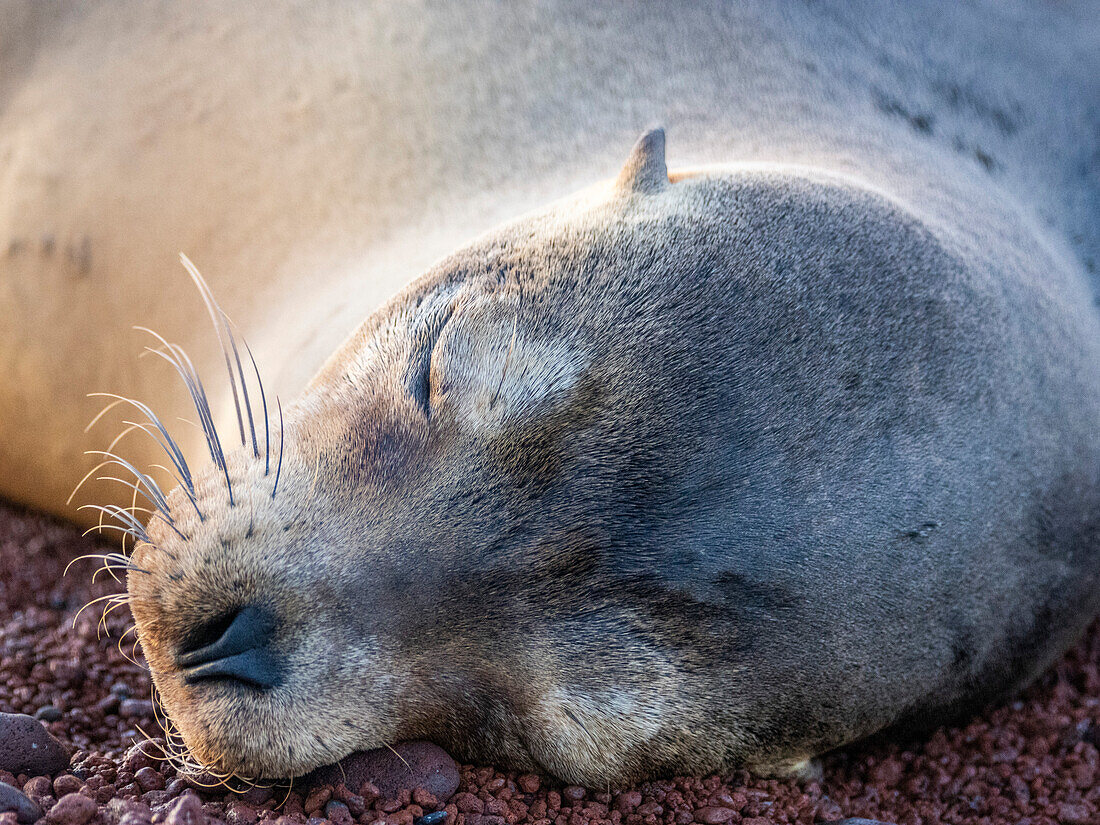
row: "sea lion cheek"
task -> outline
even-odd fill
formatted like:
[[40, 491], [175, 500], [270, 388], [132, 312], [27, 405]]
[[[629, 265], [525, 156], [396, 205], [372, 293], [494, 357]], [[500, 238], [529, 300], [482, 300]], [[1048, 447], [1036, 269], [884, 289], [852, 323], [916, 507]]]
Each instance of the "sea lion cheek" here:
[[593, 695], [578, 685], [553, 685], [544, 689], [528, 709], [531, 717], [527, 730], [531, 732], [524, 745], [541, 766], [564, 778], [604, 776], [608, 779], [634, 774], [638, 755], [661, 734], [661, 718], [665, 715], [664, 700], [654, 694], [644, 695], [628, 686], [617, 686]]

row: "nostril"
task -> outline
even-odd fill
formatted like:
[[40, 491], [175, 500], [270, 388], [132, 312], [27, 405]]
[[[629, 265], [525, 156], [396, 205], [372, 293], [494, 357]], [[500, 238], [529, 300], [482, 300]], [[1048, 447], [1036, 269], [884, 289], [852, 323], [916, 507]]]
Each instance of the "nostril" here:
[[193, 658], [193, 654], [210, 647], [222, 637], [230, 627], [241, 611], [240, 608], [235, 608], [195, 628], [185, 637], [178, 650], [179, 664], [187, 664], [184, 660]]
[[274, 616], [264, 608], [252, 605], [234, 610], [196, 628], [179, 647], [177, 662], [189, 684], [211, 679], [233, 679], [263, 689], [277, 686], [281, 681], [269, 644], [276, 626]]

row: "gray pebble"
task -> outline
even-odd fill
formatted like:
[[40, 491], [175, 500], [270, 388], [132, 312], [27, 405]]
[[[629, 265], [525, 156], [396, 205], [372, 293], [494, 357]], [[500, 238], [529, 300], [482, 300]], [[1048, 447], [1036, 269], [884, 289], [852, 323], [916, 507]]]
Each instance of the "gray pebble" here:
[[62, 744], [46, 730], [42, 723], [28, 715], [0, 713], [0, 768], [15, 774], [23, 773], [31, 775], [54, 775], [69, 766], [69, 756]]
[[14, 812], [18, 821], [22, 823], [33, 823], [43, 815], [41, 809], [18, 789], [5, 783], [0, 783], [0, 812]]

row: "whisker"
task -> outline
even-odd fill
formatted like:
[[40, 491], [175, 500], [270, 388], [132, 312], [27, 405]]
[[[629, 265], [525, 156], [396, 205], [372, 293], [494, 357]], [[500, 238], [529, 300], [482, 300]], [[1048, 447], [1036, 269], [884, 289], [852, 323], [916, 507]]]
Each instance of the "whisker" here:
[[122, 584], [122, 580], [118, 578], [118, 577], [108, 565], [104, 564], [94, 571], [90, 579], [91, 583], [96, 583], [98, 579], [98, 575], [106, 571], [117, 584]]
[[99, 631], [101, 629], [109, 638], [110, 632], [106, 624], [108, 615], [114, 610], [124, 605], [128, 605], [128, 599], [124, 602], [115, 602], [104, 608], [104, 609], [101, 615], [99, 624], [97, 628], [97, 639], [101, 638]]
[[251, 361], [260, 393], [263, 411], [263, 415], [265, 435], [265, 477], [269, 474], [270, 466], [270, 434], [269, 417], [265, 390], [259, 370], [252, 352], [246, 341], [244, 345]]
[[292, 777], [288, 785], [287, 793], [282, 802], [276, 806], [276, 810], [284, 807], [289, 799], [289, 797], [293, 790], [293, 786], [294, 778]]
[[218, 309], [231, 344], [240, 380], [241, 391], [244, 401], [250, 432], [254, 458], [259, 458], [256, 428], [249, 395], [243, 369], [235, 336], [233, 335], [231, 326], [223, 311], [219, 307]]
[[157, 355], [172, 365], [183, 381], [198, 414], [212, 460], [223, 473], [227, 487], [230, 505], [234, 506], [234, 498], [226, 461], [219, 436], [213, 419], [205, 389], [189, 357], [181, 347], [170, 343], [159, 334], [149, 328], [137, 326], [136, 329], [146, 332], [156, 338], [170, 353], [165, 353], [159, 349], [147, 347], [146, 352]]
[[121, 594], [108, 594], [93, 599], [88, 602], [78, 610], [74, 617], [72, 625], [75, 628], [77, 622], [82, 612], [94, 604], [107, 600], [117, 600], [121, 598], [126, 601], [127, 597]]
[[139, 511], [152, 514], [157, 511], [142, 507], [136, 506], [136, 495], [139, 494], [147, 501], [155, 506], [155, 502], [141, 489], [139, 484], [135, 481], [131, 481], [113, 476], [98, 476], [96, 481], [107, 481], [120, 483], [133, 490], [134, 494], [131, 506], [127, 508], [131, 511]]
[[396, 756], [400, 759], [410, 771], [412, 771], [411, 767], [407, 761], [391, 746], [388, 744], [385, 746]]
[[[132, 486], [131, 503], [130, 508], [132, 512], [137, 512], [137, 498], [139, 490], [138, 484], [135, 481]], [[122, 547], [124, 553], [125, 551], [126, 537], [122, 536]], [[137, 543], [134, 539], [131, 551], [132, 552], [136, 549]]]
[[[85, 433], [89, 432], [94, 426], [105, 414], [118, 405], [122, 401], [115, 401], [108, 404], [94, 417], [84, 429]], [[88, 394], [87, 397], [92, 397], [97, 394]]]
[[148, 491], [152, 497], [152, 503], [167, 519], [171, 520], [170, 508], [162, 491], [153, 479], [135, 467], [128, 461], [113, 453], [99, 450], [91, 450], [84, 453], [105, 456], [108, 463], [114, 462], [119, 464], [132, 473], [136, 478]]
[[66, 502], [66, 506], [70, 505], [72, 500], [83, 485], [91, 476], [101, 468], [112, 462], [109, 459], [101, 462], [91, 469], [81, 480], [70, 495]]
[[[123, 508], [117, 505], [94, 505], [88, 504], [77, 509], [96, 509], [107, 515], [115, 517], [124, 523], [132, 526], [135, 530], [140, 529], [140, 533], [135, 533], [137, 538], [148, 543], [153, 544], [148, 537], [144, 527], [141, 523], [127, 508]], [[189, 537], [179, 530], [170, 516], [166, 517], [157, 512], [149, 511], [152, 518], [156, 518], [163, 522], [171, 529], [184, 541], [188, 541]], [[146, 508], [134, 508], [143, 510]]]
[[181, 253], [179, 258], [199, 291], [215, 329], [216, 335], [222, 348], [230, 381], [240, 434], [242, 446], [246, 444], [245, 432], [237, 384], [229, 351], [225, 338], [227, 335], [232, 341], [232, 336], [228, 329], [224, 314], [214, 299], [212, 293], [201, 274], [195, 266], [185, 254]]
[[73, 564], [80, 561], [88, 559], [97, 559], [109, 562], [114, 562], [114, 566], [129, 571], [149, 574], [149, 571], [144, 570], [133, 565], [131, 559], [126, 556], [119, 553], [106, 553], [104, 554], [84, 554], [71, 559], [63, 570], [63, 576], [67, 575]]
[[271, 496], [274, 500], [277, 491], [281, 474], [281, 468], [283, 459], [284, 437], [284, 428], [283, 413], [281, 405], [281, 401], [277, 396], [277, 400], [279, 415], [279, 455], [276, 474]]
[[[148, 406], [138, 401], [111, 393], [91, 393], [89, 397], [103, 396], [116, 399], [104, 409], [101, 414], [119, 404], [126, 403], [136, 408], [145, 415], [156, 430], [150, 429], [149, 425], [130, 421], [123, 421], [127, 426], [110, 444], [105, 452], [111, 454], [120, 440], [136, 429], [142, 430], [162, 448], [169, 457], [176, 471], [171, 471], [161, 465], [155, 465], [166, 471], [184, 492], [202, 521], [203, 515], [197, 506], [190, 469], [180, 449], [163, 424]], [[68, 504], [82, 484], [87, 480], [87, 475], [69, 497]]]
[[[138, 642], [136, 634], [136, 624], [131, 624], [129, 628], [119, 637], [117, 646], [119, 653], [127, 662], [140, 669], [148, 670], [148, 667], [138, 662], [136, 658], [136, 649]], [[123, 648], [123, 643], [129, 633], [135, 633], [135, 640], [132, 652], [132, 655], [128, 655]]]
[[88, 536], [90, 533], [95, 532], [101, 533], [105, 530], [116, 530], [125, 535], [131, 536], [131, 538], [138, 538], [134, 535], [133, 531], [122, 526], [113, 524], [99, 524], [88, 529], [82, 534], [82, 538]]
[[[162, 447], [179, 473], [182, 484], [186, 485], [187, 489], [193, 492], [193, 485], [190, 469], [181, 450], [159, 418], [148, 405], [136, 400], [111, 393], [94, 393], [90, 395], [114, 398], [116, 402], [129, 404], [146, 416], [155, 431], [140, 423], [127, 421], [123, 423], [140, 428]], [[113, 449], [114, 444], [107, 449]], [[127, 430], [123, 435], [131, 431]]]
[[192, 505], [201, 522], [205, 521], [204, 516], [197, 504], [197, 500], [195, 494], [190, 490], [179, 483], [179, 480], [175, 473], [168, 467], [159, 463], [154, 463], [149, 465], [155, 469], [160, 469], [177, 482], [177, 486], [181, 489]]
[[[144, 527], [139, 520], [123, 508], [116, 505], [101, 505], [88, 504], [80, 506], [78, 510], [90, 509], [95, 510], [105, 515], [118, 519], [120, 523], [126, 527], [126, 532], [144, 541], [149, 541]], [[103, 529], [112, 525], [102, 524], [98, 528]]]

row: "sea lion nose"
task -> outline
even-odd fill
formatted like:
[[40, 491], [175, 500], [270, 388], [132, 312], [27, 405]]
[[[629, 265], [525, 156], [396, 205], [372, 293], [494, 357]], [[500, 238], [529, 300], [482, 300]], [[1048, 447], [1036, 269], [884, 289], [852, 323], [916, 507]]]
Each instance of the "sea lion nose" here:
[[257, 689], [270, 689], [282, 683], [280, 668], [269, 646], [276, 626], [274, 616], [265, 608], [252, 605], [230, 612], [198, 628], [179, 648], [176, 661], [187, 683], [194, 684], [203, 681], [233, 679]]

